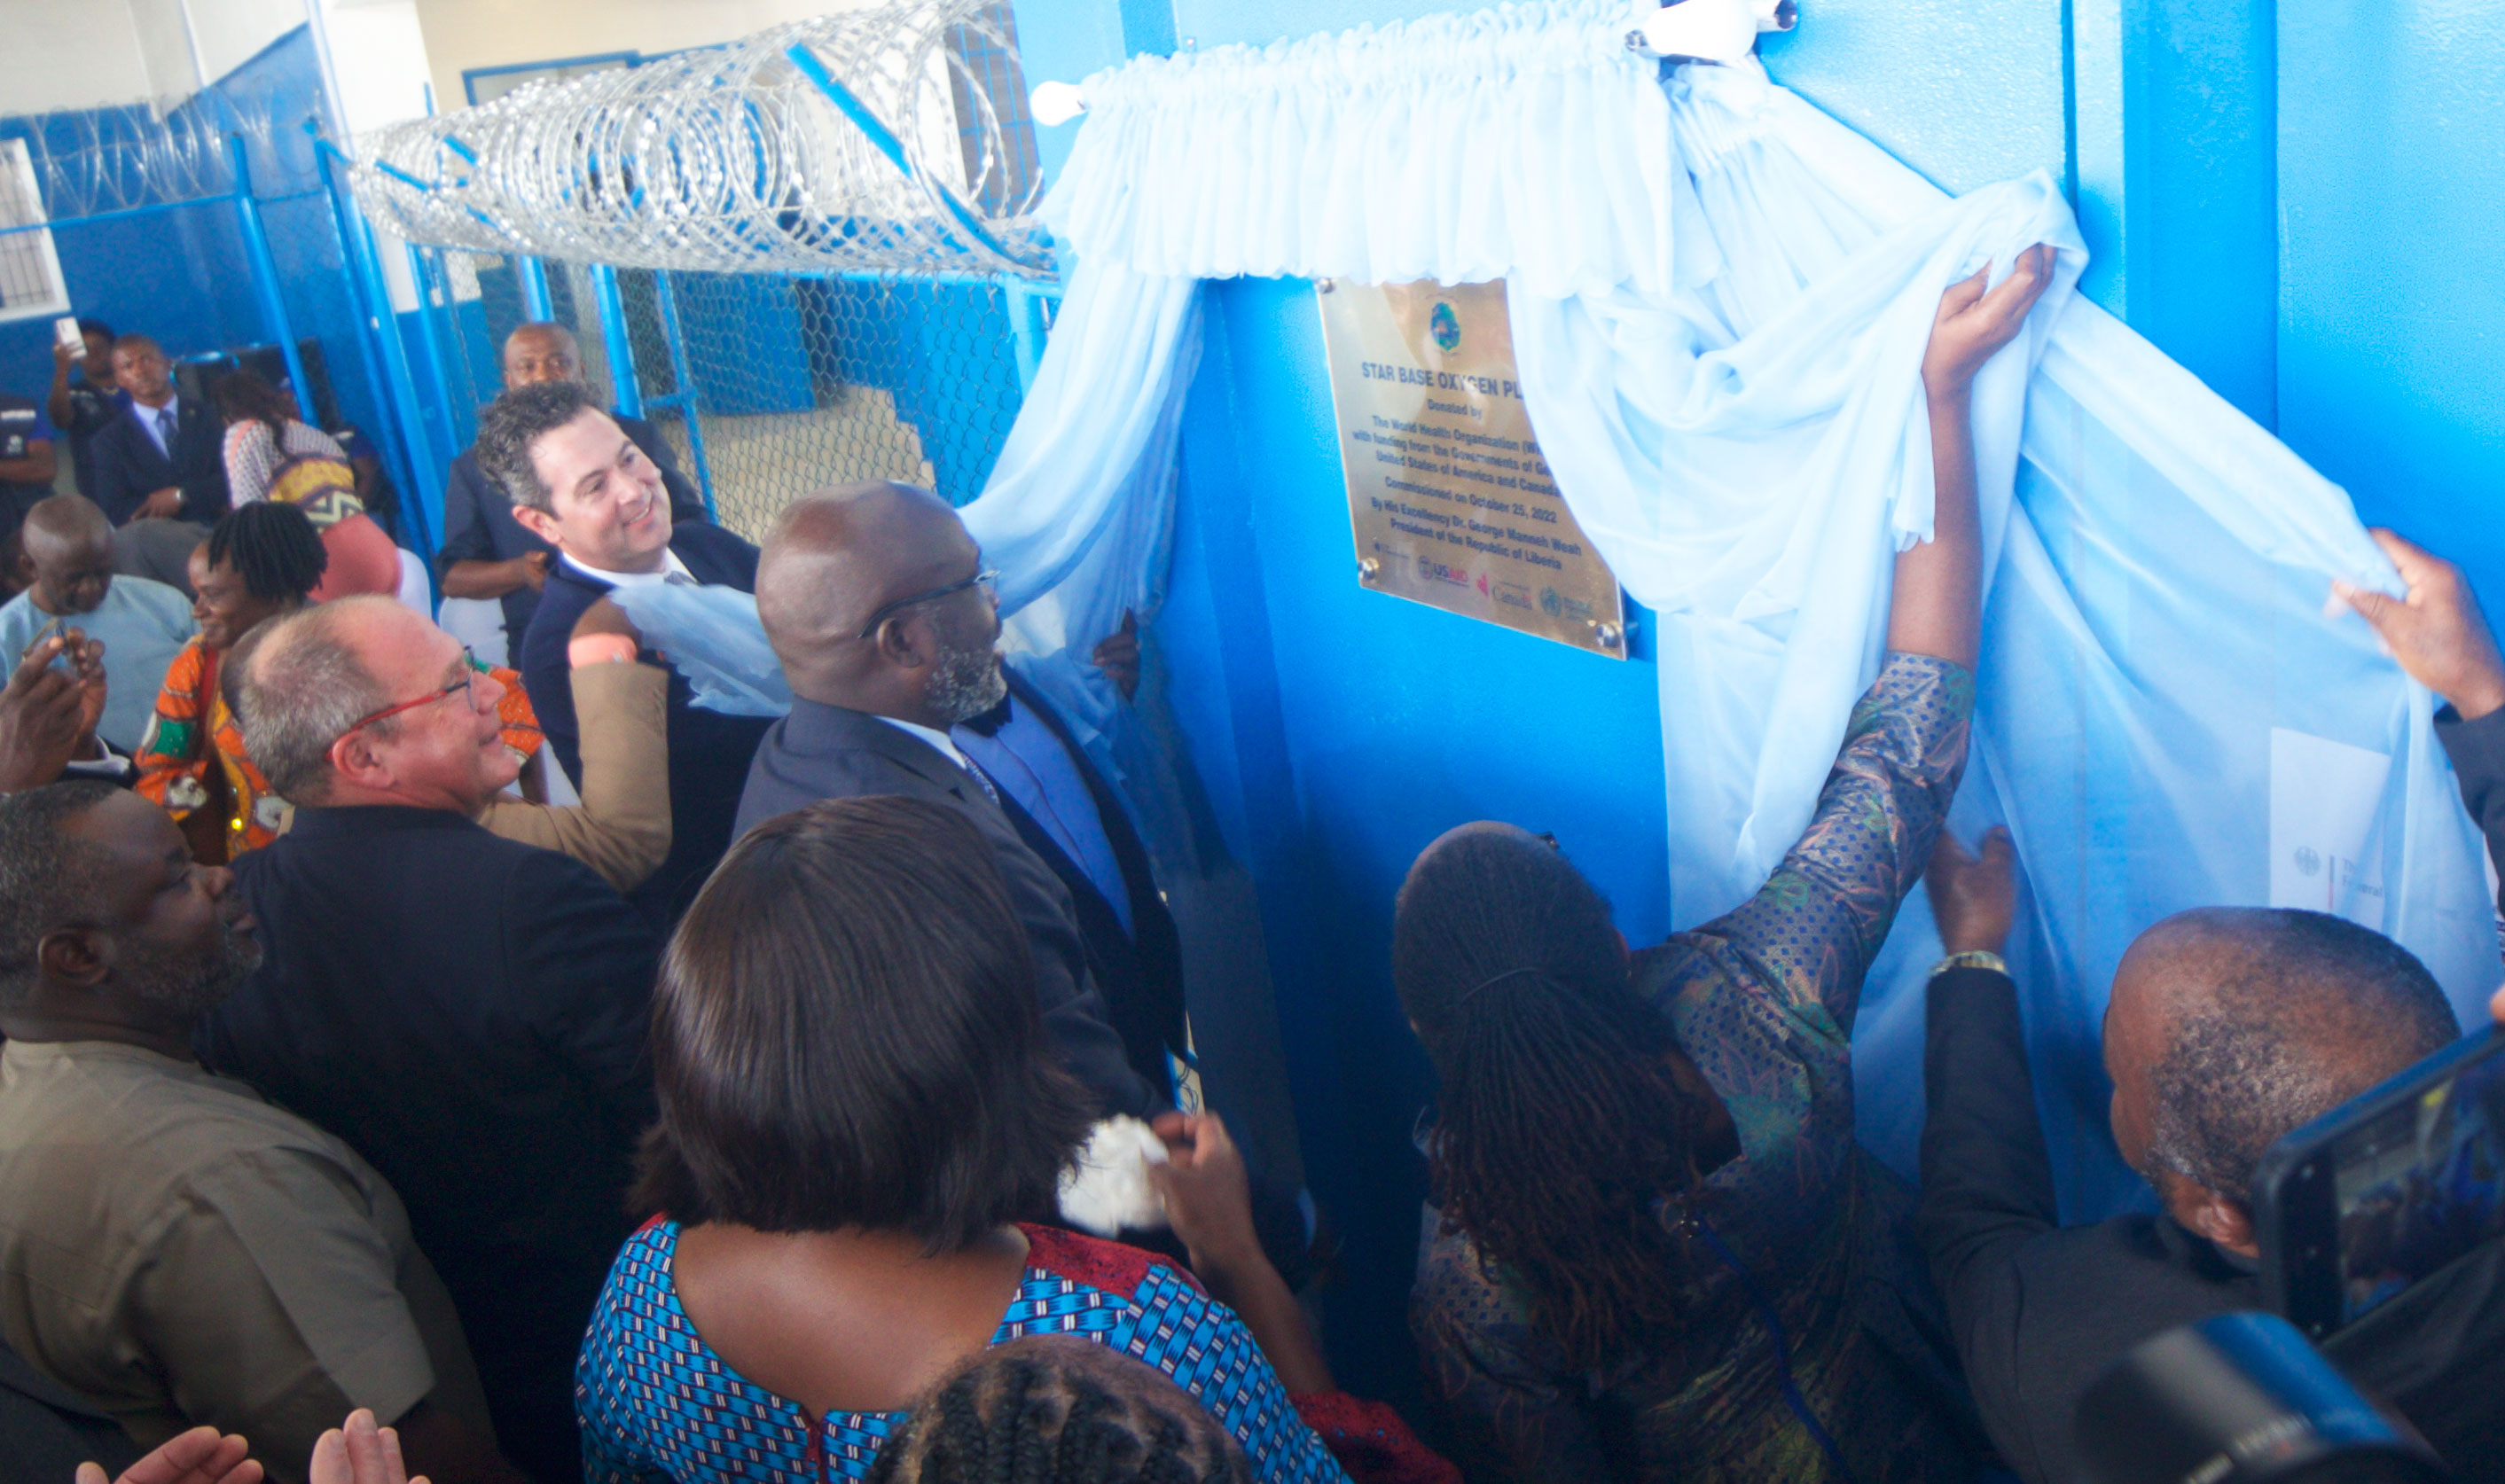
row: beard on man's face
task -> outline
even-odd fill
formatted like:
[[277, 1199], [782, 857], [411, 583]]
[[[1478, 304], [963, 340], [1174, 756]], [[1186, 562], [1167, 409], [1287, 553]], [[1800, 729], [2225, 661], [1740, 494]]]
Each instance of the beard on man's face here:
[[976, 718], [993, 709], [1006, 696], [1007, 689], [1000, 658], [988, 642], [981, 646], [961, 648], [952, 643], [940, 652], [926, 691], [926, 703], [951, 724]]
[[257, 939], [238, 931], [236, 924], [243, 914], [239, 902], [222, 912], [216, 946], [205, 956], [187, 950], [124, 941], [118, 974], [140, 998], [180, 1015], [194, 1016], [206, 1013], [225, 1002], [263, 960], [263, 947]]

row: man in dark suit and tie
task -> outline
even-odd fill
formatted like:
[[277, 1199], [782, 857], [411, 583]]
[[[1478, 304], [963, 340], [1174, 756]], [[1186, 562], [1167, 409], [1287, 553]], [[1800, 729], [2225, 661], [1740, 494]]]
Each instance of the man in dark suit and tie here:
[[[551, 379], [504, 393], [482, 415], [476, 448], [480, 469], [506, 493], [513, 519], [558, 551], [516, 656], [526, 690], [559, 760], [580, 788], [579, 733], [568, 682], [568, 648], [575, 622], [595, 600], [615, 587], [671, 583], [756, 589], [759, 549], [718, 526], [674, 522], [661, 472], [577, 381]], [[696, 707], [688, 681], [673, 668], [668, 690], [667, 723], [673, 834], [670, 855], [629, 898], [658, 929], [673, 926], [729, 844], [748, 769], [768, 722]]]
[[[509, 653], [517, 656], [557, 549], [516, 520], [501, 487], [481, 470], [475, 446], [455, 458], [448, 471], [444, 496], [443, 538], [439, 551], [446, 597], [500, 600]], [[511, 332], [502, 350], [504, 390], [553, 381], [584, 381], [580, 346], [568, 328], [552, 322], [530, 322]], [[711, 522], [700, 492], [679, 469], [675, 453], [653, 423], [610, 411], [611, 418], [661, 475], [675, 524]]]
[[795, 697], [792, 713], [773, 724], [756, 755], [738, 815], [738, 830], [824, 798], [900, 795], [933, 800], [962, 811], [990, 840], [1036, 958], [1038, 1003], [1064, 1065], [1098, 1096], [1101, 1113], [1146, 1114], [1163, 1101], [1127, 1055], [1096, 983], [1069, 888], [1022, 838], [1002, 805], [997, 785], [968, 761], [947, 728], [993, 710], [1008, 692], [997, 653], [1000, 618], [979, 551], [953, 511], [934, 495], [902, 484], [868, 484], [823, 492], [797, 502], [780, 519], [758, 571], [759, 615]]
[[167, 357], [152, 337], [133, 334], [116, 340], [113, 356], [117, 383], [129, 400], [126, 408], [93, 436], [92, 456], [96, 487], [90, 494], [117, 527], [138, 519], [178, 519], [207, 527], [229, 511], [229, 499], [223, 453], [224, 426], [214, 407], [177, 396]]
[[[1067, 888], [1089, 966], [1133, 1067], [1152, 1089], [1165, 1090], [1176, 1078], [1173, 1062], [1189, 1063], [1181, 939], [1129, 808], [1041, 691], [1010, 660], [1001, 667], [1007, 691], [997, 706], [951, 728], [951, 740], [996, 786], [1000, 805], [1022, 840]], [[1136, 659], [1125, 669], [1118, 656], [1136, 656], [1136, 639], [1127, 628], [1098, 647], [1096, 658], [1127, 692], [1136, 682]]]
[[249, 756], [297, 810], [289, 832], [237, 861], [235, 883], [269, 945], [263, 965], [198, 1034], [203, 1058], [345, 1141], [389, 1180], [459, 1311], [506, 1454], [546, 1484], [580, 1477], [573, 1404], [573, 1360], [610, 1263], [629, 1228], [624, 1203], [635, 1142], [655, 1112], [644, 1048], [657, 944], [652, 927], [584, 864], [490, 833], [474, 819], [519, 766], [502, 740], [498, 682], [475, 668], [459, 641], [390, 598], [350, 596], [265, 622], [229, 655], [226, 675]]

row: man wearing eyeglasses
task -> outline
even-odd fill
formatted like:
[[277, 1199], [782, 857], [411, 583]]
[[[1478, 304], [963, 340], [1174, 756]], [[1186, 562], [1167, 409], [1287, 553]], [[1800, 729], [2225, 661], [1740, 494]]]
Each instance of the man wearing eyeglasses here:
[[997, 649], [1001, 628], [991, 572], [953, 510], [933, 494], [901, 484], [867, 484], [816, 493], [786, 510], [769, 541], [757, 586], [759, 618], [795, 697], [792, 713], [774, 724], [758, 752], [739, 812], [738, 830], [824, 798], [885, 795], [916, 796], [958, 809], [989, 839], [1036, 961], [1038, 1005], [1063, 1064], [1098, 1096], [1104, 1113], [1147, 1113], [1157, 1100], [1130, 1061], [1095, 980], [1068, 887], [1021, 838], [1005, 807], [1000, 787], [961, 751], [949, 728], [993, 710], [1009, 693]]
[[[476, 446], [479, 465], [510, 498], [514, 519], [558, 549], [519, 651], [517, 667], [554, 754], [580, 788], [579, 729], [567, 685], [568, 649], [577, 618], [605, 593], [622, 586], [670, 583], [720, 585], [755, 591], [758, 548], [719, 526], [674, 521], [663, 474], [578, 381], [560, 380], [519, 386], [504, 394], [482, 413]], [[670, 855], [629, 899], [662, 932], [673, 925], [729, 844], [747, 770], [768, 722], [696, 707], [687, 679], [671, 670], [667, 721], [673, 837]]]
[[340, 1138], [389, 1180], [460, 1313], [505, 1451], [536, 1479], [575, 1479], [580, 1458], [572, 1402], [573, 1358], [610, 1262], [628, 1230], [623, 1202], [636, 1139], [655, 1111], [643, 1050], [657, 943], [653, 928], [584, 863], [492, 832], [476, 819], [518, 771], [496, 710], [504, 689], [452, 636], [389, 598], [344, 598], [266, 621], [228, 659], [226, 679], [249, 753], [275, 792], [297, 804], [292, 830], [237, 864], [236, 889], [264, 927], [268, 952], [259, 971], [213, 1014], [197, 1040], [205, 1060]]

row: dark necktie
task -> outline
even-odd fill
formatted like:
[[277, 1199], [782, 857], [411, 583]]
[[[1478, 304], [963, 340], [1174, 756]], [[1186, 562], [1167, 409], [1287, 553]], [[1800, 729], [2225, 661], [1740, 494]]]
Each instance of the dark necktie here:
[[176, 433], [176, 412], [169, 406], [157, 409], [157, 422], [160, 442], [170, 459]]

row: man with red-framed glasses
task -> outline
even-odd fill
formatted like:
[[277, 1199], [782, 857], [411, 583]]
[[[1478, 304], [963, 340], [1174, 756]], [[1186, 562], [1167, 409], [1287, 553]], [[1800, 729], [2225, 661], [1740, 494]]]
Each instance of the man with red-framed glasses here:
[[272, 620], [231, 669], [246, 748], [296, 811], [293, 830], [240, 864], [236, 887], [264, 925], [268, 960], [202, 1032], [205, 1057], [341, 1138], [389, 1178], [461, 1313], [507, 1454], [537, 1478], [572, 1477], [577, 1465], [572, 1402], [573, 1354], [625, 1226], [622, 1198], [635, 1141], [653, 1110], [642, 1053], [656, 943], [646, 921], [582, 862], [500, 836], [475, 821], [517, 768], [498, 734], [499, 681], [475, 667], [461, 643], [417, 614], [386, 599], [343, 599]]

